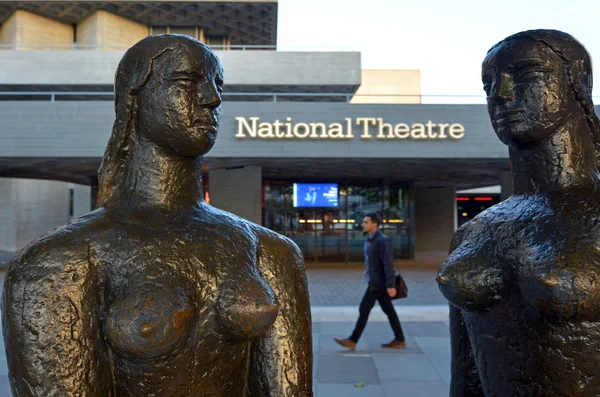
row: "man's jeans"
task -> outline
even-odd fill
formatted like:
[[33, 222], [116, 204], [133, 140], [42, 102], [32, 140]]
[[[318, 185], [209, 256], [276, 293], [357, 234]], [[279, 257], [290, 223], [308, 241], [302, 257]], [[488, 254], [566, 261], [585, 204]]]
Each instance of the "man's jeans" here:
[[357, 344], [367, 323], [370, 312], [374, 306], [376, 301], [378, 301], [383, 311], [388, 317], [391, 326], [394, 332], [396, 341], [405, 341], [400, 322], [388, 293], [386, 287], [377, 287], [369, 285], [361, 302], [359, 308], [360, 315], [354, 330], [349, 339]]

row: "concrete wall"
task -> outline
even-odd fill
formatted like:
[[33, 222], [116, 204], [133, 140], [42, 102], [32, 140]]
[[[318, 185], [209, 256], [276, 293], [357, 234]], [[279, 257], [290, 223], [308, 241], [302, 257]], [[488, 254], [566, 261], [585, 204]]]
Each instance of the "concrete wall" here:
[[0, 250], [15, 252], [21, 249], [30, 242], [57, 227], [66, 224], [69, 220], [69, 192], [68, 183], [52, 181], [19, 179], [0, 178], [0, 207], [0, 220], [5, 221], [0, 223]]
[[[225, 85], [307, 85], [318, 86], [339, 85], [356, 86], [360, 85], [360, 52], [290, 52], [268, 51], [214, 51], [222, 62], [225, 72]], [[113, 84], [116, 68], [125, 51], [56, 51], [50, 56], [45, 51], [6, 51], [2, 52], [0, 59], [0, 84], [40, 84], [67, 85], [85, 84], [94, 85]]]
[[[8, 44], [15, 45], [17, 50], [32, 50], [39, 49], [39, 45], [51, 45], [46, 49], [63, 50], [71, 48], [74, 41], [74, 31], [72, 26], [23, 10], [17, 10], [13, 14], [2, 26], [1, 38], [2, 44]], [[44, 62], [37, 66], [43, 73], [44, 67]]]
[[127, 19], [102, 10], [97, 10], [77, 25], [77, 44], [82, 45], [84, 49], [86, 45], [93, 46], [97, 46], [105, 50], [123, 50], [136, 43], [148, 35], [150, 29], [146, 25], [136, 22]]
[[421, 79], [419, 70], [375, 70], [363, 69], [361, 73], [361, 85], [352, 98], [350, 103], [389, 104], [419, 104], [421, 101]]
[[7, 45], [16, 45], [18, 42], [18, 22], [17, 11], [0, 25], [0, 44]]
[[82, 185], [76, 184], [71, 184], [71, 187], [74, 191], [74, 203], [73, 214], [71, 219], [76, 219], [87, 213], [91, 211], [91, 186]]
[[13, 185], [14, 179], [6, 178], [0, 178], [0, 251], [16, 252], [15, 214], [13, 207], [14, 202], [13, 197], [14, 192]]
[[[223, 108], [219, 132], [215, 146], [208, 157], [244, 157], [248, 158], [267, 157], [344, 158], [348, 157], [365, 158], [508, 158], [507, 148], [496, 138], [491, 126], [485, 105], [357, 105], [342, 103], [287, 103], [225, 102]], [[113, 102], [18, 102], [0, 101], [0, 118], [2, 122], [0, 129], [0, 157], [90, 157], [99, 158], [103, 155], [111, 130], [114, 117]], [[346, 140], [272, 139], [235, 138], [239, 127], [235, 117], [259, 117], [261, 122], [271, 122], [291, 117], [294, 123], [301, 122], [346, 123], [346, 118], [352, 118], [355, 138]], [[358, 117], [382, 118], [386, 123], [426, 123], [429, 119], [435, 123], [461, 123], [465, 128], [464, 139], [427, 140], [401, 139], [388, 140], [360, 139], [360, 128], [354, 123]]]
[[232, 213], [257, 224], [262, 224], [262, 182], [261, 167], [252, 166], [242, 168], [211, 170], [209, 173], [209, 182], [210, 204], [216, 207]]
[[508, 198], [512, 195], [512, 187], [513, 189], [512, 180], [512, 173], [509, 171], [505, 171], [500, 173], [500, 179], [501, 193], [500, 198], [502, 201]]
[[448, 253], [453, 234], [457, 227], [457, 213], [456, 209], [455, 188], [417, 188], [415, 192], [415, 215], [416, 237], [415, 249], [417, 252], [438, 253], [443, 256]]

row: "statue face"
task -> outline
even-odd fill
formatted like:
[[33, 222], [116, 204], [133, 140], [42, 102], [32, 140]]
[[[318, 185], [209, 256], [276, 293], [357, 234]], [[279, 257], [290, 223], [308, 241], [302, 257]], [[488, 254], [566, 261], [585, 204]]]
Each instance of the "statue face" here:
[[546, 141], [561, 127], [565, 125], [576, 104], [568, 79], [564, 63], [557, 54], [545, 45], [526, 38], [520, 38], [503, 43], [488, 54], [482, 65], [482, 78], [487, 97], [488, 109], [494, 130], [503, 143], [514, 146], [530, 146]]
[[223, 79], [223, 71], [219, 60], [210, 50], [191, 40], [185, 40], [185, 44], [176, 46], [174, 50], [168, 51], [154, 60], [150, 80], [137, 96], [137, 129], [143, 138], [150, 140], [158, 146], [184, 156], [196, 156], [206, 154], [212, 147], [216, 139], [219, 120]]

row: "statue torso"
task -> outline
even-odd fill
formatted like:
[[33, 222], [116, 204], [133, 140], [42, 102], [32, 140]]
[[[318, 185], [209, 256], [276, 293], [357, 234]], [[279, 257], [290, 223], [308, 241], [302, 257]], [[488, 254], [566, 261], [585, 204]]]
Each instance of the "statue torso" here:
[[442, 291], [451, 303], [463, 309], [463, 314], [485, 389], [489, 396], [513, 395], [518, 396], [588, 396], [600, 391], [600, 359], [596, 358], [600, 342], [600, 287], [597, 280], [600, 275], [600, 231], [596, 222], [600, 212], [594, 200], [584, 201], [571, 200], [567, 197], [530, 196], [511, 198], [483, 213], [459, 231], [454, 250], [442, 266], [440, 274]]
[[261, 277], [258, 270], [259, 241], [245, 224], [230, 218], [206, 214], [196, 217], [162, 220], [148, 218], [120, 223], [98, 235], [98, 240], [92, 242], [96, 257], [106, 275], [102, 312], [102, 326], [107, 345], [114, 353], [114, 374], [119, 396], [192, 396], [195, 389], [204, 396], [244, 396], [250, 341], [264, 334], [276, 319], [278, 310], [273, 290]]

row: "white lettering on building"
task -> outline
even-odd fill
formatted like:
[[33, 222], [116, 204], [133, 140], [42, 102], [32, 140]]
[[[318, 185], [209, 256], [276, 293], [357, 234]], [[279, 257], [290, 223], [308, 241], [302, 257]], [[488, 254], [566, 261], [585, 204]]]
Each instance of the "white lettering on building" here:
[[258, 117], [236, 117], [237, 131], [235, 138], [240, 139], [281, 140], [351, 140], [355, 139], [354, 125], [361, 140], [370, 140], [374, 138], [381, 141], [400, 140], [459, 140], [465, 137], [465, 129], [463, 125], [458, 123], [434, 123], [431, 119], [424, 123], [398, 123], [394, 124], [387, 122], [382, 118], [367, 117], [345, 118], [343, 122], [326, 123], [320, 122], [294, 122], [291, 117], [286, 117], [285, 122], [278, 120], [271, 122], [262, 120]]

